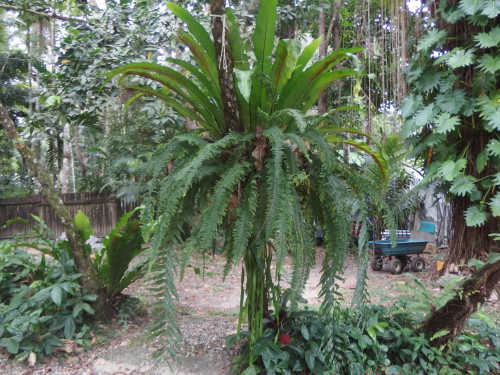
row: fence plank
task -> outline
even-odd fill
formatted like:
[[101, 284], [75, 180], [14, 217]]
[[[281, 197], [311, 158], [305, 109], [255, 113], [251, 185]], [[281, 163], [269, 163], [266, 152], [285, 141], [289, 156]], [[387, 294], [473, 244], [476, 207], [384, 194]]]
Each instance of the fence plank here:
[[[118, 199], [111, 196], [110, 192], [103, 192], [99, 194], [93, 193], [72, 193], [62, 194], [61, 198], [73, 217], [80, 210], [88, 216], [92, 224], [95, 237], [105, 237], [116, 224], [119, 217], [125, 212], [134, 208], [136, 205], [122, 202]], [[34, 196], [6, 198], [0, 199], [0, 239], [12, 238], [17, 235], [24, 233], [28, 235], [32, 232], [30, 228], [22, 223], [15, 223], [5, 228], [2, 228], [7, 221], [19, 217], [34, 222], [30, 215], [35, 215], [41, 218], [52, 230], [56, 236], [60, 236], [64, 232], [63, 225], [48, 203], [45, 197], [38, 195], [32, 195]]]

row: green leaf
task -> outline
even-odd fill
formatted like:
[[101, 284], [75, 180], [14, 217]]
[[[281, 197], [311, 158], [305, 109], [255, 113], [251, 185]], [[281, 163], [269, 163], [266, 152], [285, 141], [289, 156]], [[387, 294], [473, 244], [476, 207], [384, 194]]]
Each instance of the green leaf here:
[[234, 61], [234, 65], [236, 69], [245, 70], [249, 70], [249, 59], [245, 52], [245, 45], [241, 37], [238, 24], [234, 16], [233, 12], [231, 8], [226, 8], [226, 25], [228, 29], [227, 35], [229, 42], [231, 54]]
[[450, 331], [446, 329], [443, 329], [438, 331], [428, 340], [431, 341], [432, 341], [436, 339], [444, 336], [450, 333]]
[[312, 350], [308, 350], [305, 352], [305, 356], [306, 362], [310, 370], [313, 370], [315, 365], [315, 360], [316, 358], [314, 353]]
[[[481, 95], [477, 101], [477, 105], [480, 109], [480, 116], [485, 120], [487, 124], [486, 129], [490, 131], [495, 130], [500, 130], [500, 107], [498, 99], [492, 98], [486, 95]], [[491, 130], [487, 128], [490, 126]]]
[[404, 118], [407, 118], [411, 116], [416, 110], [416, 109], [420, 107], [422, 102], [422, 97], [418, 95], [411, 94], [406, 97], [404, 101], [401, 109], [401, 113]]
[[252, 77], [253, 71], [251, 70], [244, 70], [234, 69], [234, 72], [236, 80], [236, 84], [239, 91], [244, 99], [248, 102], [249, 102], [250, 98], [252, 81]]
[[93, 230], [89, 219], [80, 209], [76, 214], [74, 218], [74, 222], [75, 226], [79, 229], [82, 239], [84, 242], [88, 240], [92, 234]]
[[488, 213], [484, 211], [484, 207], [479, 205], [475, 205], [470, 207], [465, 211], [465, 218], [467, 226], [475, 227], [479, 227], [483, 225], [488, 219]]
[[500, 186], [500, 172], [499, 172], [493, 175], [493, 181], [495, 185]]
[[492, 29], [487, 33], [480, 33], [475, 36], [474, 37], [475, 42], [476, 40], [478, 46], [482, 48], [489, 48], [498, 46], [499, 43], [500, 45], [500, 27], [496, 27]]
[[483, 2], [481, 14], [486, 16], [489, 18], [497, 18], [500, 13], [500, 1], [496, 0], [488, 0]]
[[500, 156], [500, 141], [496, 139], [491, 139], [488, 143], [486, 147], [486, 150], [488, 150], [489, 154], [493, 156]]
[[479, 11], [480, 9], [481, 11], [482, 4], [482, 0], [461, 0], [459, 4], [460, 9], [461, 9], [468, 15], [473, 15]]
[[491, 264], [497, 262], [499, 259], [500, 261], [500, 253], [490, 253], [487, 257], [486, 259], [486, 263]]
[[426, 36], [422, 39], [419, 42], [417, 46], [417, 51], [421, 51], [426, 50], [430, 48], [439, 43], [443, 42], [449, 32], [435, 28], [433, 29], [428, 31]]
[[283, 86], [291, 76], [296, 67], [296, 63], [300, 52], [300, 42], [296, 40], [280, 40], [274, 54], [274, 62], [272, 66], [270, 77], [271, 81], [272, 96], [271, 100], [275, 102], [276, 98], [280, 93]]
[[476, 171], [479, 173], [481, 173], [484, 169], [486, 166], [489, 159], [489, 155], [486, 149], [481, 152], [478, 155], [476, 159]]
[[252, 365], [251, 366], [245, 369], [241, 375], [257, 375], [260, 373], [260, 369], [258, 366]]
[[51, 289], [51, 298], [56, 305], [60, 306], [62, 301], [62, 288], [57, 285]]
[[15, 338], [9, 337], [11, 338], [2, 338], [0, 341], [0, 346], [5, 347], [8, 351], [9, 353], [13, 354], [17, 354], [19, 350], [19, 343]]
[[274, 48], [274, 41], [277, 13], [277, 0], [268, 0], [260, 2], [259, 9], [257, 16], [253, 38], [254, 52], [257, 62], [257, 72], [263, 72], [269, 76], [271, 64], [271, 55]]
[[307, 326], [303, 324], [300, 329], [301, 329], [301, 333], [305, 340], [309, 340], [310, 336], [309, 330], [308, 330]]
[[465, 196], [466, 194], [470, 194], [476, 190], [477, 190], [475, 185], [476, 181], [474, 177], [467, 175], [462, 175], [455, 178], [451, 187], [450, 190], [451, 193], [460, 196]]
[[209, 33], [205, 29], [189, 12], [173, 2], [167, 3], [167, 8], [187, 25], [190, 32], [210, 57], [213, 60], [215, 60], [215, 50], [214, 45], [211, 39]]
[[65, 338], [67, 339], [71, 339], [76, 329], [76, 326], [73, 317], [70, 315], [66, 317], [64, 327], [63, 333]]
[[451, 117], [449, 113], [444, 112], [439, 115], [435, 118], [434, 122], [437, 126], [436, 131], [438, 132], [436, 133], [441, 133], [445, 134], [449, 132], [454, 131], [456, 126], [461, 123], [460, 122], [460, 118], [457, 116], [452, 116]]
[[422, 91], [425, 92], [430, 92], [435, 89], [439, 87], [443, 74], [442, 72], [434, 70], [435, 69], [427, 69], [423, 74], [420, 81], [418, 83], [420, 86]]
[[308, 63], [312, 58], [319, 47], [321, 42], [321, 37], [314, 40], [309, 45], [304, 48], [300, 56], [297, 61], [297, 67], [300, 67], [303, 71]]
[[432, 103], [426, 106], [421, 110], [416, 113], [415, 121], [417, 126], [423, 126], [431, 122], [431, 119], [433, 115], [434, 111], [434, 104]]
[[495, 196], [491, 198], [490, 203], [489, 203], [492, 214], [497, 217], [500, 216], [500, 192], [497, 192]]
[[474, 55], [475, 49], [468, 49], [466, 50], [462, 48], [455, 48], [447, 55], [446, 62], [451, 68], [455, 69], [461, 67], [467, 66], [471, 64], [476, 60]]
[[452, 90], [454, 91], [447, 92], [443, 94], [438, 95], [436, 99], [437, 104], [441, 107], [442, 110], [451, 114], [455, 114], [459, 112], [461, 108], [465, 105], [467, 101], [466, 98], [466, 94], [464, 90]]
[[494, 74], [499, 70], [500, 70], [500, 55], [494, 56], [489, 55], [491, 54], [484, 54], [478, 61], [479, 63], [478, 67], [482, 70], [489, 73]]
[[442, 163], [438, 170], [438, 175], [444, 178], [445, 180], [450, 181], [454, 180], [463, 171], [466, 166], [467, 162], [465, 158], [461, 158], [456, 161], [448, 160]]

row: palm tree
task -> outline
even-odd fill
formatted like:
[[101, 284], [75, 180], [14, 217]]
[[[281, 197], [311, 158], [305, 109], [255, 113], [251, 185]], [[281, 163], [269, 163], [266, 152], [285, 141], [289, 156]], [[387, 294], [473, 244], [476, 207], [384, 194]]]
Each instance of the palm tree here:
[[[162, 87], [156, 90], [142, 85], [128, 85], [126, 89], [135, 91], [140, 95], [154, 95], [199, 125], [196, 130], [175, 137], [160, 147], [151, 160], [143, 220], [147, 223], [154, 223], [151, 238], [154, 259], [167, 267], [163, 294], [167, 317], [173, 315], [173, 253], [161, 250], [187, 216], [197, 216], [195, 227], [186, 245], [187, 249], [212, 250], [217, 239], [223, 236], [228, 268], [243, 260], [240, 323], [245, 313], [249, 319], [250, 351], [262, 335], [264, 320], [271, 312], [270, 304], [278, 299], [281, 270], [286, 254], [292, 254], [293, 268], [290, 289], [293, 304], [297, 300], [314, 263], [315, 253], [311, 224], [315, 218], [322, 223], [325, 235], [325, 257], [321, 281], [324, 300], [322, 308], [327, 311], [333, 307], [336, 279], [341, 269], [350, 238], [351, 196], [376, 192], [340, 160], [331, 143], [344, 142], [368, 152], [384, 171], [386, 161], [364, 143], [343, 138], [341, 133], [344, 129], [324, 125], [324, 118], [317, 119], [306, 115], [321, 92], [336, 80], [359, 74], [351, 69], [331, 70], [336, 64], [361, 50], [357, 48], [335, 50], [318, 62], [310, 63], [321, 42], [316, 39], [302, 50], [298, 40], [281, 40], [274, 46], [277, 0], [261, 1], [250, 51], [246, 51], [230, 8], [223, 11], [223, 2], [216, 0], [211, 5], [213, 42], [208, 32], [186, 11], [173, 3], [167, 3], [168, 8], [185, 23], [189, 31], [180, 34], [180, 40], [189, 47], [196, 64], [171, 58], [167, 61], [175, 68], [149, 63], [133, 63], [109, 72], [108, 80], [120, 74], [123, 81], [128, 76], [139, 76], [159, 83]], [[355, 129], [346, 129], [350, 132], [366, 136]], [[270, 271], [273, 261], [276, 265], [274, 274]], [[256, 357], [250, 355], [250, 366]]]

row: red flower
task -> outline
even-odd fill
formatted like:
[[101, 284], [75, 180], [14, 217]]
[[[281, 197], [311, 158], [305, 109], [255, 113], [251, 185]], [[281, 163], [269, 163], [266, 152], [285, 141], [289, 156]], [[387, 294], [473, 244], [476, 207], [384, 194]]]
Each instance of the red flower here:
[[287, 334], [283, 333], [282, 332], [279, 336], [279, 343], [284, 346], [286, 346], [290, 344], [291, 342], [291, 336]]

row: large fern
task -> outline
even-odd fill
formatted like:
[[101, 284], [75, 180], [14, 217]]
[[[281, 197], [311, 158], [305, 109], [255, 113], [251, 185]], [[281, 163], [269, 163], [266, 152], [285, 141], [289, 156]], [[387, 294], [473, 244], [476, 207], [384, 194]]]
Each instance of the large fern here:
[[[233, 76], [238, 123], [234, 124], [234, 117], [228, 124], [223, 109], [221, 83], [216, 59], [214, 45], [201, 25], [185, 11], [171, 2], [167, 6], [185, 23], [190, 33], [181, 33], [180, 39], [192, 52], [196, 65], [173, 59], [169, 68], [143, 63], [127, 65], [110, 73], [108, 80], [119, 74], [124, 82], [129, 74], [150, 78], [165, 87], [154, 92], [146, 87], [128, 87], [141, 93], [156, 95], [199, 125], [196, 131], [175, 137], [160, 147], [151, 159], [143, 219], [150, 227], [153, 263], [166, 265], [167, 272], [159, 275], [159, 287], [166, 310], [162, 315], [170, 322], [167, 332], [159, 319], [153, 329], [159, 333], [177, 333], [172, 319], [175, 294], [173, 286], [173, 250], [166, 250], [166, 241], [178, 232], [183, 221], [190, 217], [196, 217], [187, 245], [188, 253], [196, 247], [205, 252], [211, 250], [219, 233], [224, 239], [223, 249], [227, 257], [226, 269], [243, 262], [242, 283], [245, 294], [242, 298], [240, 318], [247, 315], [249, 324], [251, 349], [261, 336], [264, 318], [269, 312], [269, 299], [281, 279], [281, 267], [287, 254], [291, 254], [293, 265], [290, 287], [292, 301], [298, 300], [315, 260], [315, 249], [312, 239], [312, 223], [315, 218], [323, 223], [326, 241], [321, 294], [324, 298], [324, 309], [331, 309], [335, 296], [335, 289], [350, 239], [350, 204], [357, 195], [371, 194], [371, 190], [363, 188], [353, 169], [343, 167], [337, 158], [332, 145], [336, 143], [348, 143], [368, 153], [385, 175], [386, 162], [382, 156], [362, 142], [340, 137], [339, 129], [332, 127], [320, 133], [318, 123], [305, 115], [321, 92], [335, 80], [358, 73], [349, 69], [330, 71], [334, 66], [360, 49], [355, 48], [334, 51], [323, 60], [308, 65], [319, 45], [319, 40], [315, 40], [301, 51], [299, 41], [280, 41], [274, 49], [277, 0], [261, 2], [251, 46], [257, 61], [250, 61], [250, 51], [245, 51], [231, 11], [226, 12], [226, 36], [235, 66]], [[274, 259], [277, 265], [274, 275], [270, 271]], [[185, 73], [176, 73], [175, 66]]]

